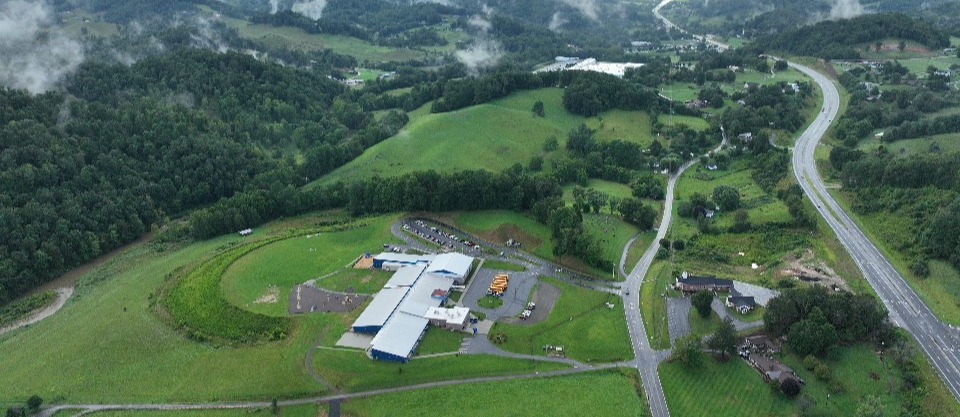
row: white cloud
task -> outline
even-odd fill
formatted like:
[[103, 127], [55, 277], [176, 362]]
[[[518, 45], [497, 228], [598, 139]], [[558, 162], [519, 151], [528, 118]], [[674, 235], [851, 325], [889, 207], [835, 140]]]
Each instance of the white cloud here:
[[67, 75], [73, 72], [82, 62], [84, 58], [83, 48], [80, 43], [67, 37], [60, 28], [53, 26], [54, 18], [52, 11], [45, 1], [34, 1], [12, 0], [0, 4], [0, 64], [0, 84], [17, 89], [25, 89], [35, 94], [48, 91]]
[[294, 4], [290, 9], [294, 12], [300, 14], [313, 20], [319, 20], [322, 16], [323, 11], [327, 4], [327, 0], [311, 0], [313, 1], [299, 2]]
[[581, 12], [584, 16], [592, 20], [597, 21], [599, 16], [599, 9], [595, 1], [596, 0], [559, 0], [562, 2], [576, 9]]

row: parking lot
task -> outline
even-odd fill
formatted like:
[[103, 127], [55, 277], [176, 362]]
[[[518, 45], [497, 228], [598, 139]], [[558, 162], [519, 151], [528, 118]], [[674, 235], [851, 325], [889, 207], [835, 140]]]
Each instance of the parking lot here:
[[502, 297], [503, 305], [496, 309], [490, 309], [480, 308], [477, 304], [478, 300], [485, 296], [488, 288], [497, 274], [502, 272], [486, 269], [481, 269], [476, 274], [466, 293], [462, 297], [461, 302], [471, 309], [484, 312], [489, 320], [496, 320], [518, 316], [526, 307], [530, 293], [537, 281], [537, 275], [532, 272], [507, 272], [510, 278], [509, 285]]

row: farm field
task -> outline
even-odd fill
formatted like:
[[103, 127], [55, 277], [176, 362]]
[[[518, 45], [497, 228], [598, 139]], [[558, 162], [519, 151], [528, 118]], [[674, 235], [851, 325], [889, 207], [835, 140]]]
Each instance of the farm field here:
[[[356, 417], [390, 416], [395, 417], [430, 415], [439, 409], [456, 410], [457, 416], [470, 417], [497, 416], [569, 416], [598, 415], [614, 417], [641, 416], [648, 415], [648, 406], [640, 394], [639, 379], [635, 370], [624, 369], [620, 371], [608, 371], [594, 372], [560, 378], [550, 378], [488, 383], [431, 389], [353, 400], [344, 403], [342, 410], [349, 415]], [[510, 401], [506, 400], [523, 397], [521, 401]]]
[[[225, 298], [233, 304], [257, 313], [279, 316], [287, 316], [287, 302], [292, 288], [309, 280], [318, 278], [336, 272], [337, 274], [319, 281], [321, 287], [342, 291], [353, 285], [355, 289], [362, 286], [365, 291], [357, 292], [370, 292], [376, 284], [372, 272], [352, 270], [352, 262], [364, 253], [379, 253], [384, 243], [400, 243], [390, 232], [390, 225], [397, 220], [397, 216], [384, 216], [363, 221], [364, 226], [341, 232], [322, 232], [317, 235], [300, 236], [280, 241], [260, 248], [240, 258], [227, 269], [220, 282]], [[278, 302], [264, 303], [261, 297], [270, 296], [272, 292], [277, 295]], [[357, 284], [349, 284], [349, 278], [357, 278]], [[377, 276], [376, 282], [385, 281], [384, 277]], [[365, 284], [362, 280], [371, 277]]]
[[956, 134], [945, 134], [926, 137], [896, 141], [888, 143], [882, 142], [872, 138], [862, 141], [858, 144], [858, 148], [866, 152], [876, 151], [881, 146], [885, 147], [892, 155], [899, 157], [904, 157], [921, 154], [928, 154], [934, 152], [949, 153], [960, 152], [960, 137]]
[[[508, 351], [526, 354], [543, 355], [543, 345], [562, 345], [568, 357], [585, 362], [611, 362], [631, 359], [633, 355], [625, 320], [624, 310], [619, 297], [610, 294], [594, 291], [551, 279], [544, 280], [561, 290], [562, 294], [547, 320], [533, 325], [496, 323], [489, 335], [504, 334], [507, 340], [499, 346]], [[609, 302], [615, 304], [612, 309], [605, 306]]]
[[353, 56], [359, 60], [376, 62], [389, 61], [402, 61], [422, 58], [427, 54], [423, 52], [404, 48], [394, 48], [376, 45], [359, 39], [340, 35], [318, 34], [308, 33], [299, 28], [289, 27], [279, 27], [263, 24], [255, 24], [242, 20], [225, 17], [220, 18], [226, 25], [235, 29], [241, 37], [262, 42], [268, 45], [276, 47], [284, 47], [304, 51], [312, 51], [328, 49], [340, 54]]
[[[370, 148], [359, 157], [317, 181], [323, 183], [356, 178], [368, 178], [376, 175], [391, 176], [427, 169], [445, 172], [480, 169], [498, 172], [515, 164], [526, 165], [533, 156], [545, 156], [547, 170], [552, 156], [565, 152], [564, 145], [568, 132], [582, 123], [599, 129], [596, 136], [602, 140], [623, 139], [643, 144], [652, 142], [649, 117], [646, 113], [617, 111], [606, 112], [597, 118], [586, 119], [567, 112], [562, 105], [563, 89], [548, 88], [518, 92], [505, 98], [455, 111], [438, 114], [429, 114], [429, 104], [410, 114], [411, 120], [399, 134]], [[545, 108], [545, 118], [533, 116], [531, 109], [536, 101], [543, 101]], [[542, 147], [550, 138], [559, 141], [560, 150], [546, 153]]]

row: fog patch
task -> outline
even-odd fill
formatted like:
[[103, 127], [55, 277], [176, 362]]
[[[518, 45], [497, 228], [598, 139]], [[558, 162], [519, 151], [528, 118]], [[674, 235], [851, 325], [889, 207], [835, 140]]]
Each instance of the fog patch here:
[[53, 11], [45, 1], [32, 1], [14, 0], [0, 4], [0, 84], [15, 89], [24, 89], [34, 94], [38, 94], [50, 90], [67, 75], [73, 72], [82, 62], [84, 58], [83, 48], [80, 43], [67, 37], [60, 28], [53, 25], [55, 21]]
[[834, 0], [830, 14], [830, 19], [850, 19], [861, 15], [865, 12], [858, 0]]
[[455, 56], [460, 62], [464, 64], [471, 73], [476, 74], [479, 70], [492, 67], [497, 64], [503, 56], [502, 48], [498, 42], [488, 39], [478, 39], [468, 48], [464, 50], [459, 50], [455, 52]]
[[290, 10], [313, 20], [319, 20], [322, 16], [323, 11], [327, 4], [327, 0], [313, 0], [311, 1], [294, 3]]
[[562, 16], [561, 12], [555, 12], [551, 18], [550, 23], [549, 21], [548, 28], [552, 31], [557, 31], [564, 25], [568, 23], [568, 20]]

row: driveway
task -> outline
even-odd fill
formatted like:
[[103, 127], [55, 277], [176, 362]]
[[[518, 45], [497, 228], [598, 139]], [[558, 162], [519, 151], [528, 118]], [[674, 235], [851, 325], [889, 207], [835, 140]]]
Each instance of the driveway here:
[[774, 290], [738, 281], [733, 281], [734, 290], [745, 296], [753, 296], [758, 305], [765, 307], [770, 300], [780, 294], [779, 292]]
[[690, 297], [683, 297], [679, 298], [668, 297], [666, 298], [668, 317], [668, 328], [671, 345], [678, 339], [690, 334], [692, 332], [689, 320], [689, 312], [692, 307], [692, 303]]

